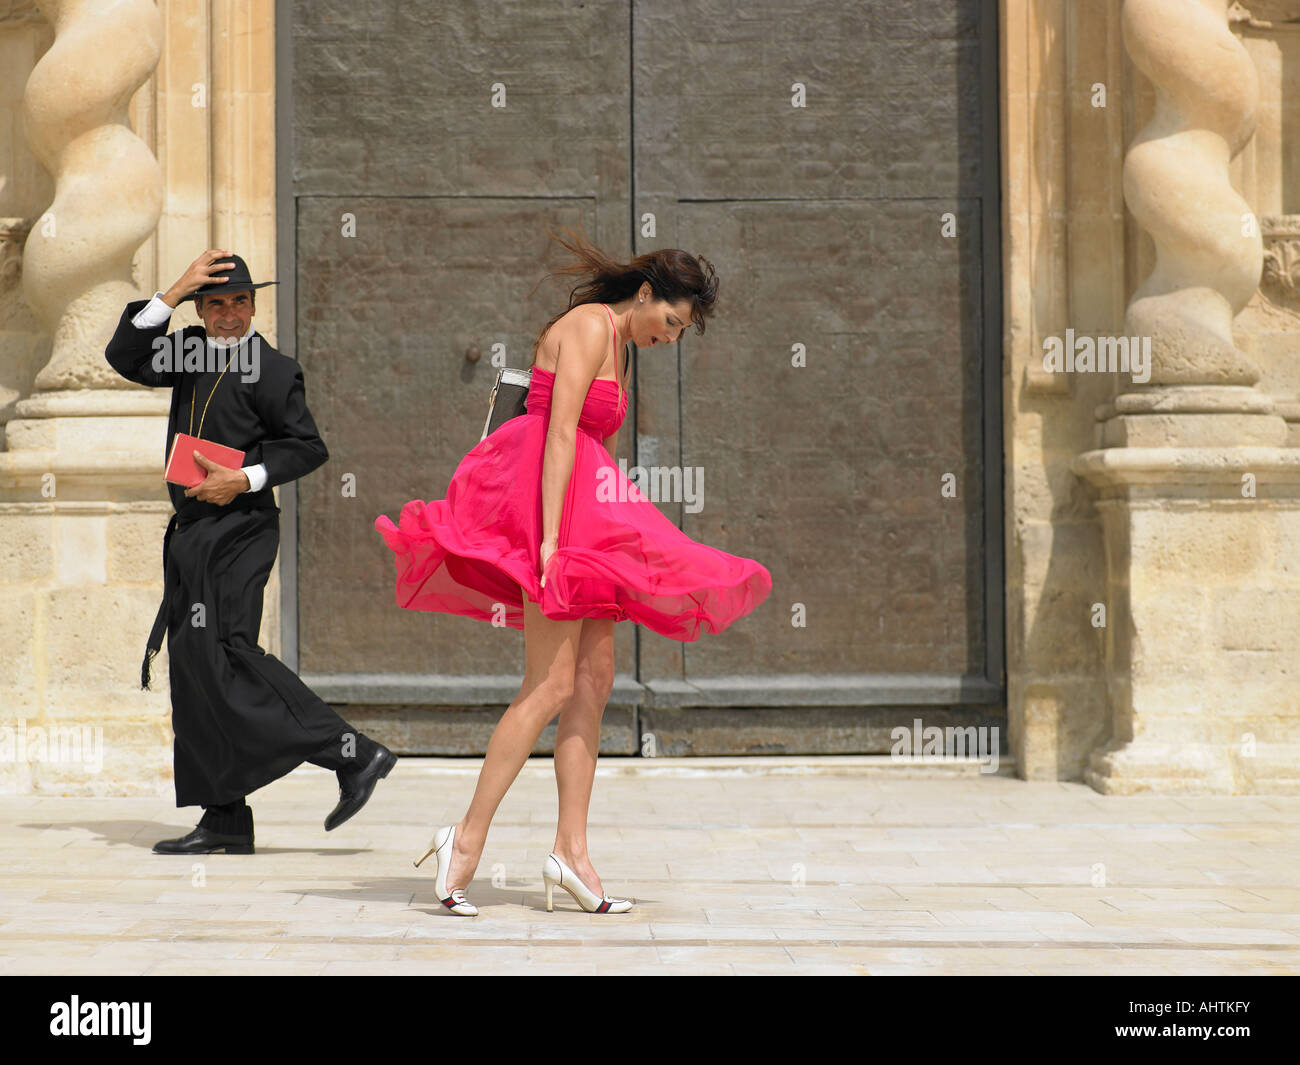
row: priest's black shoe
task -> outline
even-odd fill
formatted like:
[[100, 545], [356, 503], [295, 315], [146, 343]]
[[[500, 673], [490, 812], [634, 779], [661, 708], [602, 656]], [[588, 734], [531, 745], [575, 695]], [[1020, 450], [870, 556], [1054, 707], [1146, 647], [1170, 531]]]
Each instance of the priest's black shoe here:
[[397, 761], [397, 756], [381, 745], [377, 745], [377, 749], [368, 763], [357, 770], [336, 772], [340, 782], [340, 796], [338, 804], [325, 820], [324, 826], [327, 832], [344, 823], [361, 809], [369, 799], [379, 779], [387, 776]]
[[232, 834], [214, 831], [200, 824], [186, 836], [175, 839], [159, 841], [153, 846], [153, 854], [203, 854], [223, 851], [228, 854], [254, 854], [254, 838], [251, 831], [246, 834]]

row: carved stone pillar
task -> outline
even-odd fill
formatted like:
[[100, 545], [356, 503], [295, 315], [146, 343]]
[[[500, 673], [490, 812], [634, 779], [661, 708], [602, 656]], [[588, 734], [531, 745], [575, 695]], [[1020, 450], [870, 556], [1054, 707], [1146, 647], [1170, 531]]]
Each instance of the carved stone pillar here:
[[[53, 42], [30, 70], [23, 98], [23, 124], [28, 150], [53, 181], [53, 198], [36, 217], [25, 219], [21, 266], [22, 300], [48, 332], [51, 355], [6, 425], [0, 464], [0, 632], [7, 668], [0, 670], [0, 726], [27, 738], [27, 757], [0, 765], [0, 790], [73, 794], [165, 794], [170, 782], [169, 706], [166, 691], [139, 692], [137, 676], [143, 638], [161, 595], [160, 539], [170, 508], [159, 473], [169, 395], [129, 384], [104, 359], [104, 347], [127, 301], [141, 294], [132, 278], [132, 258], [158, 223], [163, 203], [161, 171], [150, 149], [127, 125], [128, 104], [156, 67], [162, 42], [160, 12], [150, 0], [123, 0], [107, 5], [80, 0], [50, 0], [37, 6], [54, 31]], [[78, 742], [60, 747], [55, 737]]]
[[6, 427], [7, 454], [0, 456], [0, 488], [11, 498], [48, 498], [48, 483], [28, 479], [58, 472], [81, 476], [87, 463], [111, 464], [114, 487], [134, 498], [157, 498], [155, 468], [160, 416], [166, 416], [167, 396], [133, 386], [108, 367], [103, 350], [125, 303], [142, 295], [132, 279], [132, 258], [159, 222], [163, 201], [161, 169], [150, 150], [128, 126], [127, 104], [156, 68], [162, 44], [162, 21], [152, 0], [124, 0], [109, 7], [84, 0], [46, 0], [37, 6], [54, 28], [55, 40], [30, 73], [24, 97], [24, 126], [30, 150], [55, 181], [54, 196], [46, 211], [29, 226], [22, 261], [23, 297], [52, 335], [52, 356], [36, 378], [36, 393], [16, 405], [17, 418]]
[[[171, 507], [162, 478], [169, 390], [137, 387], [118, 377], [104, 361], [103, 349], [128, 299], [168, 286], [205, 247], [237, 249], [262, 276], [275, 273], [274, 6], [271, 0], [170, 0], [159, 9], [147, 0], [64, 0], [23, 9], [25, 19], [49, 19], [31, 56], [23, 105], [30, 152], [19, 144], [15, 174], [0, 149], [0, 183], [26, 236], [21, 280], [25, 301], [48, 327], [53, 350], [30, 390], [35, 368], [0, 379], [0, 404], [7, 386], [29, 393], [15, 405], [0, 449], [0, 694], [0, 727], [102, 729], [102, 767], [50, 760], [0, 761], [0, 792], [170, 795], [172, 742], [166, 649], [154, 663], [154, 691], [139, 690], [139, 664], [162, 590], [161, 544]], [[274, 653], [278, 614], [274, 570], [263, 615], [262, 644]], [[274, 340], [273, 300], [256, 318], [258, 328]], [[195, 321], [188, 307], [172, 316], [173, 329]], [[13, 273], [0, 242], [0, 286]], [[50, 173], [33, 182], [34, 154]], [[9, 355], [0, 336], [0, 363]]]
[[125, 302], [138, 294], [131, 275], [132, 256], [156, 226], [162, 211], [162, 179], [156, 158], [127, 125], [127, 102], [154, 70], [161, 52], [162, 24], [152, 0], [125, 0], [109, 7], [84, 0], [47, 0], [39, 5], [55, 29], [55, 43], [33, 69], [26, 88], [24, 121], [31, 150], [56, 182], [54, 200], [28, 237], [24, 260], [24, 292], [28, 302], [54, 335], [53, 357], [37, 378], [38, 389], [129, 386], [103, 360], [104, 322], [113, 323]]
[[1124, 41], [1135, 66], [1154, 83], [1157, 99], [1155, 115], [1129, 148], [1124, 165], [1125, 202], [1156, 247], [1156, 266], [1134, 294], [1126, 312], [1125, 335], [1151, 339], [1150, 385], [1123, 394], [1103, 414], [1102, 446], [1279, 445], [1286, 440], [1286, 426], [1268, 397], [1253, 388], [1261, 371], [1234, 343], [1231, 323], [1258, 287], [1264, 258], [1260, 227], [1247, 202], [1231, 187], [1229, 163], [1253, 134], [1259, 91], [1255, 67], [1226, 24], [1227, 0], [1126, 0], [1123, 9]]
[[1130, 146], [1124, 169], [1125, 202], [1155, 245], [1155, 267], [1134, 294], [1126, 313], [1125, 333], [1151, 340], [1151, 372], [1148, 387], [1133, 387], [1097, 409], [1099, 449], [1077, 456], [1073, 469], [1097, 488], [1107, 555], [1106, 640], [1112, 738], [1093, 754], [1084, 778], [1103, 793], [1300, 791], [1300, 464], [1300, 450], [1286, 447], [1287, 427], [1270, 396], [1255, 387], [1261, 372], [1233, 340], [1233, 321], [1259, 285], [1263, 261], [1261, 230], [1250, 205], [1231, 186], [1229, 163], [1253, 134], [1259, 82], [1247, 53], [1228, 28], [1226, 0], [1126, 0], [1123, 9], [1124, 42], [1134, 64], [1155, 87], [1155, 115]]

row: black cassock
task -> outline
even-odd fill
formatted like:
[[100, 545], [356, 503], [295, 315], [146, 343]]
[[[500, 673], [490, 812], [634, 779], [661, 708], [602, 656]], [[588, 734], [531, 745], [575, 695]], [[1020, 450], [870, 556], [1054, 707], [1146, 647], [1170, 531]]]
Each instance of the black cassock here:
[[[175, 510], [163, 541], [165, 591], [142, 668], [142, 683], [147, 686], [150, 657], [160, 648], [164, 626], [168, 644], [177, 806], [233, 803], [307, 761], [336, 770], [356, 765], [355, 731], [284, 664], [258, 647], [263, 590], [278, 551], [280, 515], [270, 488], [304, 476], [324, 463], [329, 455], [307, 406], [301, 367], [255, 332], [258, 379], [246, 381], [237, 360], [225, 371], [199, 369], [214, 359], [201, 325], [167, 334], [167, 326], [139, 329], [130, 321], [148, 301], [129, 303], [106, 350], [106, 359], [121, 376], [142, 385], [172, 388], [165, 457], [178, 430], [210, 440], [247, 452], [242, 465], [265, 464], [269, 476], [262, 490], [244, 492], [224, 506], [185, 497], [183, 486], [166, 484]], [[171, 356], [155, 354], [155, 340], [168, 336]], [[187, 344], [192, 362], [188, 370], [184, 363]]]

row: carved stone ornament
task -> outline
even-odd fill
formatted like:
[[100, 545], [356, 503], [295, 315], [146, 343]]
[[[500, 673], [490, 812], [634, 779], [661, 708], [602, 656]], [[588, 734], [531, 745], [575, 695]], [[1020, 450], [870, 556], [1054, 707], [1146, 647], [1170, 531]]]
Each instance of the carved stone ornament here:
[[0, 24], [8, 24], [46, 21], [34, 0], [0, 0]]
[[1300, 292], [1300, 215], [1263, 216], [1261, 223], [1264, 246], [1262, 285], [1285, 298], [1295, 298]]
[[1250, 0], [1246, 3], [1236, 0], [1227, 12], [1230, 24], [1244, 23], [1254, 28], [1269, 29], [1290, 23], [1300, 23], [1300, 0]]
[[21, 277], [22, 250], [31, 228], [30, 222], [20, 218], [0, 218], [0, 291], [4, 291], [16, 283]]

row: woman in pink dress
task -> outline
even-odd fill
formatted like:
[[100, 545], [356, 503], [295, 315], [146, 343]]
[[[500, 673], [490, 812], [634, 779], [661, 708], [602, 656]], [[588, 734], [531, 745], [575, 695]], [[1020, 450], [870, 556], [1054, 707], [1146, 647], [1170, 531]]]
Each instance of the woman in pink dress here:
[[397, 559], [396, 600], [403, 608], [454, 613], [523, 629], [526, 638], [523, 685], [492, 734], [472, 801], [462, 821], [439, 828], [422, 859], [437, 854], [436, 895], [453, 914], [476, 915], [464, 892], [476, 869], [492, 818], [544, 728], [559, 714], [554, 759], [559, 799], [556, 842], [542, 869], [550, 911], [554, 886], [564, 887], [587, 912], [627, 912], [632, 901], [606, 897], [588, 855], [586, 833], [601, 718], [614, 680], [613, 625], [629, 619], [677, 641], [694, 641], [704, 631], [718, 633], [762, 603], [771, 590], [770, 573], [757, 562], [692, 541], [639, 492], [612, 459], [627, 407], [626, 360], [616, 357], [628, 339], [642, 351], [677, 342], [690, 323], [702, 334], [716, 297], [717, 277], [707, 261], [676, 249], [657, 250], [620, 265], [575, 234], [575, 244], [555, 237], [580, 260], [560, 272], [589, 277], [570, 292], [569, 309], [550, 320], [535, 344], [527, 413], [504, 423], [467, 454], [453, 474], [444, 499], [405, 503], [397, 524], [381, 515], [374, 524]]

